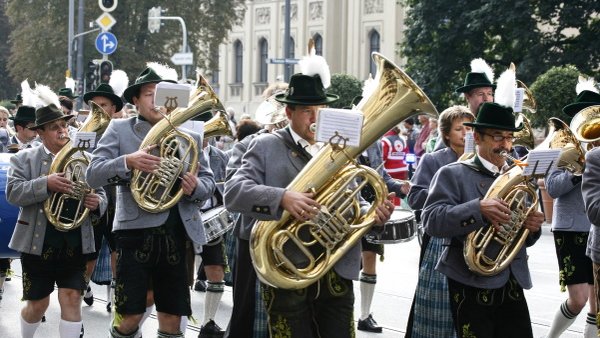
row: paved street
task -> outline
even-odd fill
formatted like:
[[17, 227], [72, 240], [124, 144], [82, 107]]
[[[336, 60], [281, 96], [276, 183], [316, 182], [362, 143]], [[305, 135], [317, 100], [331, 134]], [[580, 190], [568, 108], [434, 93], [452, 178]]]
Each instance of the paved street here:
[[[386, 246], [385, 262], [378, 264], [378, 282], [373, 307], [374, 317], [384, 328], [383, 334], [368, 334], [357, 330], [357, 338], [377, 337], [382, 338], [403, 337], [408, 313], [417, 279], [418, 242], [414, 240], [410, 242]], [[543, 336], [546, 332], [555, 312], [567, 295], [559, 293], [557, 266], [551, 234], [548, 226], [543, 226], [544, 233], [539, 242], [529, 250], [534, 288], [526, 293], [530, 309], [535, 337]], [[14, 261], [12, 267], [15, 272], [12, 281], [6, 283], [4, 297], [0, 306], [0, 337], [19, 337], [19, 311], [22, 306], [20, 300], [21, 294], [20, 261]], [[96, 300], [92, 306], [83, 305], [84, 324], [87, 338], [95, 338], [106, 337], [107, 327], [111, 316], [106, 311], [106, 287], [93, 285]], [[51, 304], [46, 316], [48, 322], [41, 324], [36, 336], [48, 338], [58, 337], [58, 328], [59, 312], [55, 292], [51, 297]], [[226, 325], [231, 311], [232, 301], [231, 287], [226, 289], [216, 322], [222, 326]], [[202, 320], [204, 292], [193, 292], [192, 303], [195, 319]], [[582, 335], [585, 319], [583, 313], [563, 337], [578, 337]], [[144, 337], [154, 337], [157, 325], [154, 313], [144, 326], [143, 331]], [[197, 337], [200, 325], [190, 322], [185, 337]], [[355, 283], [355, 291], [357, 298], [355, 309], [357, 317], [360, 297], [357, 283]]]

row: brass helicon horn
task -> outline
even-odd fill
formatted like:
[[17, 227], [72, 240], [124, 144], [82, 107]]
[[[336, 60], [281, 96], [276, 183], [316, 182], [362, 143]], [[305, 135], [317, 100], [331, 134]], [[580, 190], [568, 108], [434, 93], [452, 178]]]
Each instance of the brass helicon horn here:
[[[84, 203], [85, 195], [93, 191], [86, 182], [85, 173], [90, 161], [90, 156], [84, 152], [87, 147], [82, 147], [73, 144], [71, 140], [57, 153], [50, 167], [48, 175], [55, 173], [64, 173], [66, 178], [72, 181], [73, 192], [68, 194], [62, 193], [52, 193], [48, 199], [44, 202], [44, 212], [49, 222], [53, 224], [55, 228], [62, 231], [66, 231], [77, 228], [86, 220], [89, 214], [89, 209], [85, 208]], [[89, 101], [91, 112], [77, 132], [96, 132], [99, 136], [106, 130], [111, 118], [101, 107], [92, 101]]]
[[[358, 165], [352, 160], [391, 128], [407, 118], [420, 114], [437, 115], [437, 110], [424, 93], [404, 72], [381, 54], [373, 53], [372, 58], [378, 68], [374, 82], [377, 86], [373, 93], [361, 101], [357, 107], [364, 115], [361, 143], [358, 147], [346, 147], [340, 151], [330, 144], [325, 146], [304, 168], [288, 186], [287, 190], [302, 192], [311, 191], [315, 192], [315, 199], [322, 207], [317, 216], [309, 221], [298, 221], [285, 211], [279, 221], [259, 221], [253, 227], [250, 242], [250, 251], [257, 275], [264, 283], [277, 287], [289, 289], [297, 289], [306, 287], [319, 279], [351, 248], [369, 231], [374, 221], [375, 206], [387, 198], [387, 189], [380, 175], [374, 170], [368, 167]], [[365, 184], [370, 184], [376, 192], [375, 200], [366, 214], [361, 216], [360, 209], [356, 196]], [[361, 183], [357, 187], [355, 184], [357, 177]]]

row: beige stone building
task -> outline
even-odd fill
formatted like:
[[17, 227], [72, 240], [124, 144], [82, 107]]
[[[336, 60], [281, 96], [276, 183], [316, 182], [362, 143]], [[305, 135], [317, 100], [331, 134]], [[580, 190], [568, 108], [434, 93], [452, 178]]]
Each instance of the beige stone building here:
[[[399, 65], [401, 61], [396, 52], [398, 43], [403, 40], [405, 9], [394, 0], [291, 0], [290, 13], [290, 57], [298, 59], [307, 54], [307, 44], [310, 38], [314, 39], [317, 52], [327, 60], [332, 74], [339, 73], [350, 74], [365, 80], [374, 69], [370, 56], [371, 51], [378, 51]], [[247, 0], [247, 10], [242, 25], [234, 27], [227, 42], [221, 45], [219, 51], [219, 70], [213, 77], [212, 82], [224, 105], [235, 109], [237, 118], [242, 114], [254, 115], [254, 111], [263, 99], [261, 95], [264, 89], [271, 83], [284, 79], [285, 65], [269, 63], [270, 59], [284, 59], [285, 13], [285, 0]], [[297, 67], [291, 71], [291, 75], [298, 71]]]

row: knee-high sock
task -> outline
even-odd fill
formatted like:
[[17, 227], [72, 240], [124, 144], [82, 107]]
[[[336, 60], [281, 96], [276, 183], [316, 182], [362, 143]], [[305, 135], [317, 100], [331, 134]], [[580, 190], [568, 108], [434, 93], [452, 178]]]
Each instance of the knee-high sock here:
[[82, 321], [74, 322], [67, 321], [61, 319], [59, 325], [59, 333], [61, 338], [79, 338], [81, 333], [82, 325]]
[[188, 321], [188, 317], [184, 316], [181, 317], [180, 326], [180, 331], [185, 335], [187, 328]]
[[593, 313], [588, 313], [586, 319], [586, 323], [584, 329], [584, 338], [597, 338], [598, 336], [598, 330], [596, 322], [596, 315]]
[[145, 322], [152, 312], [154, 307], [154, 305], [150, 305], [152, 306], [147, 307], [145, 312], [138, 326], [138, 331], [135, 337], [138, 338], [142, 336], [142, 330], [144, 322]]
[[41, 323], [41, 321], [34, 323], [29, 323], [25, 321], [21, 316], [21, 334], [22, 338], [33, 338], [34, 335], [38, 327]]
[[183, 338], [185, 337], [183, 333], [173, 334], [166, 333], [159, 330], [157, 330], [157, 338]]
[[205, 297], [204, 316], [203, 325], [215, 317], [217, 311], [224, 291], [224, 282], [212, 282], [208, 281], [207, 284], [206, 296]]
[[546, 337], [549, 338], [558, 338], [575, 320], [578, 314], [573, 313], [568, 309], [567, 305], [567, 301], [563, 302], [559, 309], [556, 313], [549, 332]]
[[360, 319], [364, 320], [370, 315], [370, 311], [376, 283], [376, 275], [368, 274], [361, 272], [360, 279], [361, 306], [361, 314]]
[[122, 334], [116, 330], [117, 329], [113, 326], [111, 326], [110, 330], [109, 334], [110, 333], [109, 337], [114, 338], [134, 338], [139, 337], [140, 334], [141, 336], [141, 329], [140, 331], [138, 327], [138, 330], [130, 334], [126, 335]]

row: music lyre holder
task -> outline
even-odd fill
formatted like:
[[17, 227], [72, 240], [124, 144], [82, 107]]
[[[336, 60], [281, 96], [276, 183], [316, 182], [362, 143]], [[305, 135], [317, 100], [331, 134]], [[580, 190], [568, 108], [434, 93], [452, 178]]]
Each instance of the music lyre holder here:
[[350, 157], [346, 151], [345, 152], [346, 144], [349, 139], [344, 137], [337, 131], [335, 131], [333, 135], [330, 137], [328, 142], [332, 148], [332, 152], [330, 154], [330, 158], [333, 163], [334, 159], [333, 157], [336, 152], [341, 152], [351, 161], [355, 160], [354, 159]]
[[524, 169], [523, 176], [539, 177], [543, 177], [547, 176], [552, 169], [556, 168], [555, 164], [556, 164], [560, 156], [560, 152], [561, 151], [557, 150], [553, 153], [549, 153], [547, 149], [546, 151], [541, 152], [537, 152], [533, 151], [529, 154], [527, 162]]

